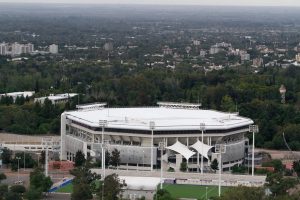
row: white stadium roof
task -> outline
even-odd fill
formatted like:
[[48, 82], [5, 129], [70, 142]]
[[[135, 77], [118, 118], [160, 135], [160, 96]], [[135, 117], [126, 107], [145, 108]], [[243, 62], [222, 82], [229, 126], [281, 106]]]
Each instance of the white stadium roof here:
[[205, 123], [205, 130], [223, 130], [237, 128], [253, 124], [252, 120], [248, 118], [245, 118], [233, 113], [227, 113], [210, 110], [192, 109], [179, 109], [160, 107], [154, 107], [140, 108], [134, 107], [136, 108], [103, 108], [96, 110], [82, 110], [66, 112], [67, 118], [82, 124], [92, 127], [100, 127], [99, 122], [101, 120], [107, 120], [107, 128], [142, 130], [150, 130], [150, 123], [152, 120], [155, 124], [155, 130], [165, 131], [184, 130], [200, 130], [200, 123]]

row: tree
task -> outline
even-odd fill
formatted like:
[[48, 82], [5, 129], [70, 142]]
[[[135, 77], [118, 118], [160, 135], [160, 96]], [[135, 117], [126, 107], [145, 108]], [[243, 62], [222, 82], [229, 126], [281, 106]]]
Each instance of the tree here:
[[42, 150], [41, 155], [39, 159], [39, 163], [43, 165], [45, 165], [45, 151], [43, 151]]
[[4, 199], [7, 200], [22, 200], [21, 196], [19, 195], [21, 194], [16, 193], [9, 191], [11, 192], [7, 192], [4, 196]]
[[84, 199], [86, 200], [93, 199], [93, 197], [91, 189], [89, 185], [90, 184], [88, 184], [81, 182], [82, 183], [74, 184], [73, 187], [73, 191], [71, 195], [71, 199], [74, 200], [80, 200]]
[[106, 167], [110, 165], [109, 164], [111, 163], [111, 153], [110, 155], [109, 151], [105, 151], [105, 165]]
[[112, 166], [117, 167], [119, 165], [120, 161], [120, 151], [119, 151], [116, 149], [114, 149], [111, 154], [110, 162]]
[[83, 165], [86, 161], [85, 156], [81, 151], [77, 151], [75, 157], [75, 167], [78, 167], [83, 166]]
[[234, 112], [235, 110], [235, 105], [231, 97], [227, 95], [226, 95], [224, 96], [223, 96], [221, 104], [221, 108], [223, 111], [230, 112]]
[[15, 193], [22, 194], [26, 192], [26, 188], [22, 185], [14, 185], [10, 187], [10, 191]]
[[2, 200], [4, 195], [8, 192], [8, 185], [2, 184], [0, 186], [0, 200]]
[[25, 193], [25, 198], [28, 200], [38, 200], [42, 199], [42, 191], [40, 189], [32, 187], [28, 188], [30, 189]]
[[274, 167], [274, 168], [276, 172], [280, 172], [283, 171], [284, 168], [281, 160], [275, 159], [269, 162], [263, 163], [262, 166], [265, 167]]
[[12, 152], [12, 151], [7, 148], [4, 148], [3, 147], [1, 156], [3, 164], [9, 164], [11, 162]]
[[78, 167], [70, 171], [71, 174], [76, 177], [73, 180], [73, 187], [74, 187], [71, 197], [72, 200], [91, 199], [93, 198], [92, 193], [96, 190], [96, 186], [95, 181], [101, 178], [100, 177], [100, 176], [95, 173], [92, 173], [88, 168], [84, 166], [85, 167]]
[[185, 172], [187, 171], [187, 167], [188, 167], [186, 162], [182, 162], [180, 165], [180, 171]]
[[126, 182], [120, 183], [120, 179], [119, 179], [117, 174], [112, 174], [107, 176], [106, 176], [103, 183], [101, 184], [99, 188], [99, 192], [97, 194], [100, 200], [101, 198], [103, 194], [103, 196], [105, 200], [118, 200], [122, 193], [122, 187], [126, 186]]
[[221, 200], [255, 200], [263, 200], [264, 198], [264, 192], [263, 188], [254, 188], [242, 186], [240, 186], [235, 189], [231, 189], [224, 192], [221, 197], [216, 198], [214, 199]]
[[174, 200], [174, 199], [168, 191], [164, 189], [161, 189], [157, 190], [156, 194], [155, 194], [153, 199], [156, 200]]
[[299, 181], [293, 178], [289, 178], [283, 177], [282, 173], [281, 172], [277, 172], [277, 173], [268, 174], [266, 181], [267, 181], [267, 185], [270, 189], [274, 196], [280, 195], [284, 195], [288, 189], [293, 188]]
[[1, 182], [1, 181], [7, 178], [5, 174], [4, 173], [0, 173], [0, 184]]
[[43, 172], [40, 168], [36, 168], [33, 172], [30, 173], [30, 185], [28, 190], [25, 194], [25, 197], [29, 200], [38, 200], [42, 198], [42, 193], [44, 192], [48, 192], [48, 191], [51, 187], [53, 183], [50, 178], [51, 177], [46, 177]]
[[[24, 163], [26, 168], [34, 168], [32, 167], [36, 166], [36, 162], [32, 157], [30, 154], [26, 153], [25, 154], [23, 153], [16, 153], [14, 159], [12, 159], [11, 164], [11, 169], [15, 171], [18, 169], [18, 159], [16, 159], [17, 157], [20, 158], [19, 161], [19, 167], [22, 168], [24, 167]], [[25, 164], [24, 161], [24, 154], [25, 156]]]
[[215, 171], [219, 169], [218, 165], [219, 166], [218, 160], [216, 159], [214, 159], [211, 164], [210, 167], [211, 165], [211, 169]]
[[296, 161], [294, 161], [293, 164], [293, 168], [295, 172], [296, 172], [298, 177], [300, 177], [300, 160]]
[[53, 183], [50, 177], [46, 177], [44, 174], [44, 173], [40, 168], [36, 168], [33, 172], [30, 173], [30, 187], [36, 188], [37, 189], [43, 192], [47, 192], [51, 187]]

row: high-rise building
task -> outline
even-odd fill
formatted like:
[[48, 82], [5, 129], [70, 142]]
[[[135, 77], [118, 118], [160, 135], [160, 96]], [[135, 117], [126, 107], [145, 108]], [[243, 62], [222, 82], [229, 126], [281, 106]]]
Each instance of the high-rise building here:
[[49, 46], [49, 52], [52, 54], [57, 54], [58, 52], [58, 45], [54, 44], [53, 44]]
[[0, 46], [0, 55], [7, 55], [9, 53], [8, 48], [9, 50], [8, 45], [7, 43], [1, 43]]
[[103, 47], [105, 51], [109, 51], [107, 52], [113, 51], [113, 44], [110, 42], [106, 42], [108, 43], [105, 43]]
[[198, 46], [202, 45], [201, 44], [201, 41], [197, 40], [193, 40], [193, 45]]
[[26, 44], [20, 44], [16, 42], [12, 44], [11, 47], [12, 51], [11, 49], [11, 54], [12, 56], [16, 56], [22, 54], [28, 54], [33, 52], [34, 50], [34, 45], [30, 43]]
[[210, 54], [216, 54], [220, 52], [221, 50], [218, 46], [215, 45], [211, 46], [211, 47], [209, 51]]
[[11, 46], [12, 49], [11, 54], [14, 55], [20, 55], [22, 52], [22, 48], [21, 44], [15, 42], [15, 44], [14, 42]]

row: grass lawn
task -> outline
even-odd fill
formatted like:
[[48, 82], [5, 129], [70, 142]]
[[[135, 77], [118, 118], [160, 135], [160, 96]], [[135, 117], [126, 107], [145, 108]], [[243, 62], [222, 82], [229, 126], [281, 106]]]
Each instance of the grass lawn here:
[[[169, 184], [165, 184], [164, 183], [163, 188], [167, 190], [171, 193], [172, 197], [177, 198], [186, 198], [205, 199], [206, 197], [206, 186], [189, 185]], [[207, 196], [208, 198], [216, 196], [218, 196], [218, 186], [207, 186]], [[221, 190], [223, 192], [229, 189], [228, 187], [222, 187]]]
[[56, 192], [63, 193], [72, 193], [73, 189], [73, 184], [72, 183], [70, 184], [65, 186], [57, 190]]

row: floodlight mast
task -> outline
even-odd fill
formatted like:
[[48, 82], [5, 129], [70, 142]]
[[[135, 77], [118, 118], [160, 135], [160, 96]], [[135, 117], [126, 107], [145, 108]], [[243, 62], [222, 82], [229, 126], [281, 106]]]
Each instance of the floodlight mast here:
[[151, 130], [151, 163], [150, 161], [151, 165], [151, 171], [153, 171], [153, 144], [154, 146], [153, 142], [154, 144], [153, 138], [155, 126], [155, 122], [154, 121], [150, 121], [149, 125]]
[[18, 181], [20, 181], [20, 175], [19, 171], [20, 165], [19, 167], [19, 162], [21, 158], [22, 157], [16, 157], [16, 158], [18, 161]]
[[102, 169], [103, 171], [105, 167], [104, 158], [105, 154], [103, 146], [104, 142], [104, 130], [108, 123], [107, 120], [99, 120], [99, 126], [103, 127], [102, 128], [102, 134], [101, 141], [102, 147], [101, 152], [102, 150], [101, 154], [102, 152], [102, 160], [101, 158], [102, 162]]
[[165, 142], [159, 142], [159, 149], [161, 152], [161, 169], [160, 184], [160, 189], [163, 189], [163, 152], [165, 148], [166, 147]]
[[252, 148], [252, 176], [254, 176], [254, 162], [255, 146], [255, 133], [258, 133], [259, 131], [258, 125], [250, 125], [249, 128], [249, 132], [252, 132], [253, 137]]
[[215, 153], [219, 154], [219, 181], [218, 188], [219, 192], [218, 190], [219, 198], [221, 195], [221, 177], [222, 167], [223, 169], [222, 164], [222, 153], [226, 153], [226, 146], [223, 144], [216, 144], [215, 147]]
[[106, 176], [105, 171], [105, 159], [106, 161], [105, 154], [106, 150], [108, 147], [109, 142], [108, 140], [104, 140], [102, 144], [101, 145], [103, 152], [104, 150], [104, 156], [103, 158], [104, 166], [102, 175], [104, 176], [101, 177], [103, 181], [102, 188], [102, 196], [101, 194], [102, 198], [101, 199], [103, 200], [104, 198], [104, 192], [105, 176]]
[[203, 136], [205, 128], [205, 123], [200, 123], [201, 137], [202, 146], [201, 161], [201, 174], [203, 174], [203, 158], [204, 160], [203, 155], [203, 146], [204, 142], [203, 144], [204, 138], [203, 137], [205, 136]]

